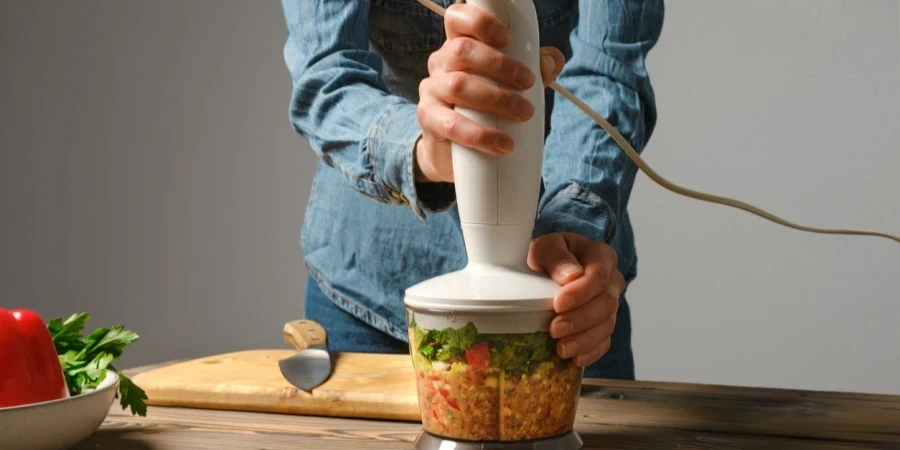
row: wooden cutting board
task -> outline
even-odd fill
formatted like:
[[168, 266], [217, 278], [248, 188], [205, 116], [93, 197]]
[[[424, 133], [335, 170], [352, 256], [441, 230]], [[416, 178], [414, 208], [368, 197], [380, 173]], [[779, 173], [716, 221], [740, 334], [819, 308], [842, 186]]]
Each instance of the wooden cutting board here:
[[296, 350], [273, 350], [243, 351], [207, 357], [174, 364], [142, 373], [134, 377], [133, 381], [147, 392], [147, 405], [173, 406], [212, 409], [397, 420], [420, 421], [414, 373], [409, 355], [394, 355], [351, 353], [333, 353], [333, 370], [330, 378], [310, 394], [296, 388], [282, 377], [278, 364], [279, 360], [295, 354]]

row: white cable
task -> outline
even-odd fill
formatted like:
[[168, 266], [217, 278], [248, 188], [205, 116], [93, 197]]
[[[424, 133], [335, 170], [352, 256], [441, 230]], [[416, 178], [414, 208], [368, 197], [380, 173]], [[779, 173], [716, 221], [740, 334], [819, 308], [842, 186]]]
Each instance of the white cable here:
[[565, 88], [554, 81], [548, 86], [573, 103], [606, 131], [622, 149], [649, 178], [666, 189], [685, 196], [704, 201], [730, 206], [747, 211], [784, 226], [808, 232], [830, 234], [867, 235], [884, 237], [900, 243], [900, 237], [876, 231], [844, 229], [831, 229], [811, 227], [795, 224], [758, 208], [743, 202], [725, 197], [700, 192], [680, 186], [665, 179], [651, 168], [640, 156], [617, 130], [595, 111], [589, 107]]

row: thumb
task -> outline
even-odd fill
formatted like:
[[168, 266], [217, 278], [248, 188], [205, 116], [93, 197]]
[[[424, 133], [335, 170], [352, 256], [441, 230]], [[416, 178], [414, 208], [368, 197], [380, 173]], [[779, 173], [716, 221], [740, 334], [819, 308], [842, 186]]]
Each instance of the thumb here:
[[554, 81], [561, 72], [565, 63], [565, 57], [558, 48], [547, 46], [549, 47], [542, 47], [540, 51], [540, 67], [543, 84], [545, 88], [552, 82]]
[[557, 284], [564, 285], [578, 278], [584, 273], [584, 269], [574, 254], [569, 251], [567, 243], [561, 236], [547, 235], [539, 238], [532, 242], [529, 251], [528, 264], [532, 270], [546, 272]]

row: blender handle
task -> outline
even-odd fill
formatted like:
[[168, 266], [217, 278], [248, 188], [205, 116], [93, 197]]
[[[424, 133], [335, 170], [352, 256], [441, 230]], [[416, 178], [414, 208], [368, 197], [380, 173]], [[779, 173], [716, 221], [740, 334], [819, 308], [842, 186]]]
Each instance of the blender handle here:
[[482, 126], [499, 130], [508, 135], [514, 142], [514, 152], [501, 157], [482, 152], [454, 142], [450, 144], [458, 211], [470, 266], [499, 266], [526, 270], [527, 253], [531, 241], [539, 197], [545, 132], [545, 92], [540, 77], [540, 39], [536, 10], [533, 1], [493, 0], [466, 0], [467, 4], [479, 7], [497, 18], [508, 27], [513, 40], [501, 51], [528, 67], [536, 76], [536, 81], [531, 87], [523, 91], [505, 86], [494, 80], [480, 77], [484, 81], [522, 96], [534, 106], [534, 115], [526, 121], [510, 120], [495, 114], [457, 106], [456, 112]]

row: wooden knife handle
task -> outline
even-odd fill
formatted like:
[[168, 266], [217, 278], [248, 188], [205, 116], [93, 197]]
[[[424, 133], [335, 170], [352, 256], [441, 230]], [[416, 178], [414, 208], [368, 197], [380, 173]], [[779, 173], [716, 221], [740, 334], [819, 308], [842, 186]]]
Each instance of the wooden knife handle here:
[[307, 320], [297, 320], [289, 322], [284, 325], [283, 334], [284, 342], [292, 346], [299, 351], [313, 345], [327, 345], [327, 336], [325, 331], [322, 326], [313, 321]]

